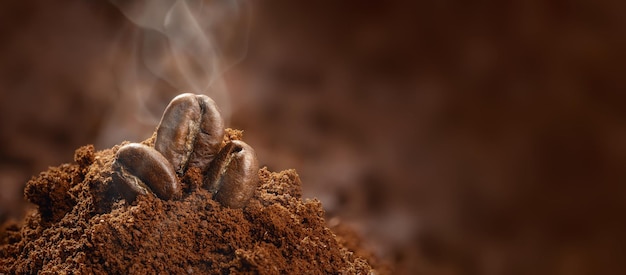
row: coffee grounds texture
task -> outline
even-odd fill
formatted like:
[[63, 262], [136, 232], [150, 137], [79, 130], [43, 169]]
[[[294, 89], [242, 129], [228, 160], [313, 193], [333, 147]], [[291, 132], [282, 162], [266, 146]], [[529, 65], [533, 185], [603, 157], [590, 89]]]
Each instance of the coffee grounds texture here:
[[[0, 274], [42, 274], [59, 273], [98, 274], [149, 274], [162, 273], [185, 274], [381, 274], [370, 265], [379, 261], [363, 250], [347, 247], [344, 237], [336, 235], [326, 224], [321, 203], [315, 199], [302, 199], [300, 179], [294, 169], [276, 173], [264, 168], [259, 170], [260, 185], [250, 203], [242, 209], [225, 208], [211, 198], [211, 193], [200, 187], [203, 177], [198, 169], [189, 169], [181, 180], [185, 193], [184, 199], [164, 201], [152, 195], [140, 196], [130, 204], [120, 197], [111, 178], [111, 167], [116, 151], [125, 143], [98, 152], [90, 145], [79, 148], [74, 155], [75, 162], [53, 167], [30, 180], [24, 191], [26, 199], [38, 206], [22, 223], [6, 222], [0, 230]], [[224, 140], [241, 139], [241, 131], [228, 129]], [[155, 136], [142, 143], [152, 146]]]

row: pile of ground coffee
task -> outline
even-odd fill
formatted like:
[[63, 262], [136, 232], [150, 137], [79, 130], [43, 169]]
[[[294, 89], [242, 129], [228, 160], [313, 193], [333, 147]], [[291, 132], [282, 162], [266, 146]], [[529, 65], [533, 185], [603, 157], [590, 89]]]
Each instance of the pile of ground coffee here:
[[[212, 199], [209, 192], [199, 187], [202, 180], [200, 171], [190, 169], [181, 180], [185, 191], [184, 199], [165, 201], [153, 196], [139, 196], [133, 203], [128, 203], [112, 192], [111, 165], [119, 146], [96, 152], [93, 146], [85, 146], [76, 151], [75, 162], [51, 168], [29, 182], [25, 190], [25, 197], [39, 207], [22, 224], [5, 224], [0, 231], [0, 273], [52, 273], [71, 271], [88, 274], [117, 273], [201, 273], [220, 274], [235, 273], [290, 274], [318, 273], [333, 274], [374, 274], [368, 255], [348, 249], [344, 238], [335, 235], [326, 225], [323, 210], [319, 200], [302, 200], [300, 181], [294, 170], [273, 173], [264, 168], [259, 171], [261, 182], [256, 194], [244, 209], [232, 209], [223, 207]], [[229, 130], [226, 139], [240, 139], [240, 132]], [[142, 142], [147, 145], [154, 143], [152, 138]]]

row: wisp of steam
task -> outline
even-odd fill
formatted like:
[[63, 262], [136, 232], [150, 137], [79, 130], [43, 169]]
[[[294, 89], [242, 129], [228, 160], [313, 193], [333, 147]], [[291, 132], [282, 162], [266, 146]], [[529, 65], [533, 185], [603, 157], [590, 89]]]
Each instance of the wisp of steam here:
[[144, 132], [153, 130], [160, 118], [164, 100], [169, 101], [174, 94], [158, 93], [157, 82], [164, 81], [176, 90], [175, 93], [189, 92], [208, 95], [216, 101], [226, 121], [229, 120], [232, 105], [222, 75], [224, 71], [242, 59], [246, 53], [249, 24], [249, 8], [243, 1], [235, 0], [152, 0], [127, 1], [117, 0], [110, 0], [136, 27], [129, 34], [120, 35], [120, 46], [115, 57], [122, 63], [114, 69], [120, 94], [117, 107], [111, 112], [109, 121], [102, 130], [106, 135], [97, 143], [101, 146], [110, 146], [124, 139], [141, 139], [146, 137]]

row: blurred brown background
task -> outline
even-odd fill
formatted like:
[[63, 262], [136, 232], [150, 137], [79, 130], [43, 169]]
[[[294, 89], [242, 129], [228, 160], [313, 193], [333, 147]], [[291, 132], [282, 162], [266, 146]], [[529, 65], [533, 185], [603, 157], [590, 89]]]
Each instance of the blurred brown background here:
[[[372, 251], [394, 263], [394, 274], [624, 274], [626, 238], [626, 185], [626, 80], [626, 5], [619, 1], [480, 1], [460, 4], [449, 1], [382, 2], [338, 1], [303, 3], [281, 0], [234, 2], [240, 21], [225, 23], [233, 38], [217, 35], [224, 70], [209, 92], [225, 111], [229, 126], [245, 130], [245, 138], [256, 150], [262, 163], [275, 171], [295, 167], [303, 180], [305, 196], [320, 198], [330, 217], [337, 217], [356, 228]], [[117, 7], [106, 1], [67, 0], [41, 1], [2, 1], [0, 10], [0, 221], [21, 216], [25, 205], [21, 193], [26, 180], [49, 167], [71, 160], [75, 148], [93, 142], [99, 150], [125, 140], [141, 140], [149, 137], [168, 101], [182, 89], [167, 81], [143, 61], [137, 38], [150, 31], [136, 27]]]

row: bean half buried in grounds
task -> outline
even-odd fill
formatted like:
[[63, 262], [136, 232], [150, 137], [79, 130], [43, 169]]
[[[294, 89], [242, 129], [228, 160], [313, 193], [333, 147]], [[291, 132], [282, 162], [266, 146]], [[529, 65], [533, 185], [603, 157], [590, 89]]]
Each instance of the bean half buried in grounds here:
[[244, 142], [237, 140], [233, 140], [224, 146], [215, 159], [208, 171], [205, 180], [205, 187], [214, 194], [214, 199], [223, 205], [232, 208], [240, 208], [246, 205], [249, 200], [253, 195], [258, 185], [259, 181], [258, 173], [259, 169], [259, 164], [254, 149]]
[[157, 132], [155, 142], [155, 149], [159, 152], [171, 163], [178, 174], [182, 175], [188, 167], [198, 167], [202, 169], [208, 166], [218, 152], [222, 143], [224, 132], [224, 122], [216, 104], [212, 99], [204, 95], [197, 95], [189, 93], [185, 93], [177, 96], [169, 103], [157, 128]]
[[166, 158], [153, 148], [139, 143], [131, 143], [121, 147], [117, 152], [113, 166], [113, 178], [119, 192], [128, 200], [133, 201], [138, 194], [147, 195], [145, 194], [154, 193], [160, 198], [166, 200], [180, 198], [182, 194], [182, 189], [174, 170]]

